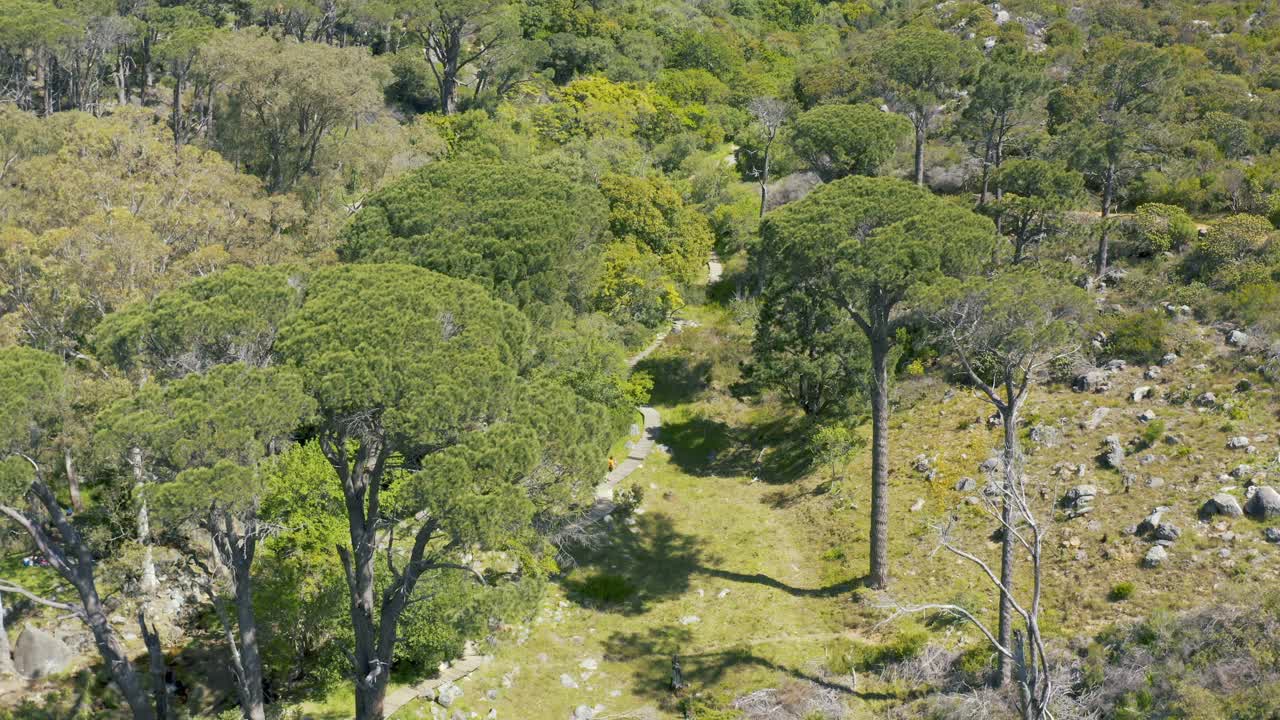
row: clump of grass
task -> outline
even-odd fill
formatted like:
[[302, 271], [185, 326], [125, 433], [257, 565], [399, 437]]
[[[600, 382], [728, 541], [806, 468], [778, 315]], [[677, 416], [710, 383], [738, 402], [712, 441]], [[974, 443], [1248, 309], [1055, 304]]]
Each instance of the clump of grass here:
[[1130, 599], [1134, 594], [1136, 589], [1134, 583], [1127, 581], [1123, 581], [1113, 586], [1108, 594], [1108, 598], [1114, 602], [1121, 602]]
[[930, 638], [928, 630], [917, 622], [908, 622], [900, 625], [891, 636], [881, 643], [872, 643], [861, 641], [839, 640], [827, 647], [827, 666], [830, 671], [840, 675], [881, 669], [888, 665], [917, 657], [924, 649]]
[[633, 596], [636, 591], [635, 586], [623, 576], [614, 574], [596, 574], [574, 585], [574, 590], [585, 598], [604, 604], [616, 604], [624, 602]]
[[1143, 432], [1142, 439], [1147, 447], [1152, 447], [1165, 435], [1166, 429], [1166, 425], [1164, 421], [1160, 419], [1156, 419], [1148, 423]]

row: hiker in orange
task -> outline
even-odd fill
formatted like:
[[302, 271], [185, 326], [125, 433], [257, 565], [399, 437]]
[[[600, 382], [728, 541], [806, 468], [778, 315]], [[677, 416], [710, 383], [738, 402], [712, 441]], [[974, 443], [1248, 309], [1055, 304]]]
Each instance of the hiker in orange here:
[[616, 465], [615, 460], [613, 456], [608, 456], [608, 469], [610, 473], [615, 469]]

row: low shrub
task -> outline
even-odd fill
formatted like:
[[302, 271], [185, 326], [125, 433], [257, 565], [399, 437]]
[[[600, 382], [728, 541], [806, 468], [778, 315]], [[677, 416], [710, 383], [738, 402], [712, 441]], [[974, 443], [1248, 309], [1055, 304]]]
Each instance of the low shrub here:
[[1108, 597], [1112, 602], [1120, 602], [1125, 601], [1131, 598], [1136, 590], [1135, 586], [1132, 582], [1124, 581], [1114, 585], [1109, 592]]
[[1165, 316], [1156, 312], [1144, 312], [1123, 316], [1114, 322], [1108, 335], [1107, 348], [1111, 355], [1131, 362], [1149, 364], [1157, 362], [1169, 350], [1170, 342], [1169, 336], [1170, 326]]

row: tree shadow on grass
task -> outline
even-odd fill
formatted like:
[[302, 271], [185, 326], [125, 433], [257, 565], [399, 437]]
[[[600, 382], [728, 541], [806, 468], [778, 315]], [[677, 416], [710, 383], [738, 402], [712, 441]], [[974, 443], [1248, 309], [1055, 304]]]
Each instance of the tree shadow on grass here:
[[804, 421], [788, 417], [746, 423], [737, 427], [705, 415], [695, 414], [682, 421], [665, 423], [659, 430], [659, 438], [669, 449], [673, 463], [684, 473], [695, 476], [746, 476], [772, 484], [790, 483], [808, 473], [813, 465], [807, 437], [807, 425]]
[[741, 573], [717, 568], [703, 567], [698, 570], [702, 574], [728, 581], [760, 585], [780, 590], [792, 596], [825, 598], [836, 597], [852, 592], [865, 584], [865, 577], [852, 578], [841, 582], [818, 588], [804, 588], [789, 585], [762, 573]]
[[695, 361], [684, 355], [661, 354], [644, 359], [636, 365], [635, 371], [648, 373], [653, 378], [654, 386], [650, 396], [650, 403], [656, 405], [674, 405], [691, 401], [708, 386], [711, 378], [712, 364], [706, 360]]
[[[597, 546], [584, 549], [575, 557], [585, 578], [566, 579], [570, 598], [583, 605], [633, 615], [645, 613], [651, 603], [682, 594], [689, 590], [691, 577], [706, 561], [715, 562], [715, 558], [706, 556], [704, 539], [678, 532], [671, 518], [662, 512], [634, 516], [635, 524], [629, 527], [617, 527], [603, 537]], [[626, 580], [625, 598], [604, 602], [589, 591], [588, 582], [592, 576], [614, 575]]]
[[629, 663], [633, 668], [633, 691], [638, 695], [662, 702], [674, 701], [672, 691], [673, 659], [678, 658], [683, 679], [690, 693], [713, 687], [724, 680], [727, 673], [738, 667], [757, 667], [775, 671], [796, 680], [810, 682], [823, 688], [868, 700], [880, 700], [898, 697], [890, 693], [858, 692], [849, 676], [836, 676], [820, 671], [787, 666], [763, 656], [746, 643], [725, 649], [699, 650], [694, 646], [693, 632], [688, 627], [668, 625], [630, 633], [623, 632], [615, 633], [605, 642], [605, 661]]

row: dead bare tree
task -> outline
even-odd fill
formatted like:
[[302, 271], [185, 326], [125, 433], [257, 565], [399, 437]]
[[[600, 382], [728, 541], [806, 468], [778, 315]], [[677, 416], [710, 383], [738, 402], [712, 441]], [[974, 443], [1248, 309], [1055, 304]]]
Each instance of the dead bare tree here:
[[764, 145], [761, 151], [760, 168], [754, 171], [760, 187], [760, 198], [759, 217], [763, 217], [766, 209], [773, 146], [790, 113], [790, 107], [785, 101], [770, 97], [760, 97], [751, 101], [748, 110], [763, 130]]
[[934, 526], [939, 538], [939, 548], [975, 565], [1002, 600], [1007, 599], [1012, 612], [1023, 627], [1013, 631], [1010, 642], [1002, 642], [995, 631], [966, 608], [953, 603], [902, 604], [890, 598], [881, 605], [893, 611], [886, 623], [906, 614], [938, 612], [962, 619], [973, 625], [1012, 668], [1012, 679], [1018, 690], [1018, 705], [1022, 720], [1054, 720], [1051, 705], [1061, 690], [1050, 672], [1040, 620], [1043, 608], [1043, 571], [1046, 542], [1046, 528], [1032, 504], [1025, 473], [1019, 467], [1005, 475], [1012, 480], [1002, 484], [993, 484], [991, 494], [983, 494], [983, 510], [1000, 525], [1001, 531], [1029, 556], [1032, 572], [1032, 584], [1021, 601], [1012, 585], [1003, 581], [986, 561], [958, 544], [953, 537], [954, 515], [946, 524]]

